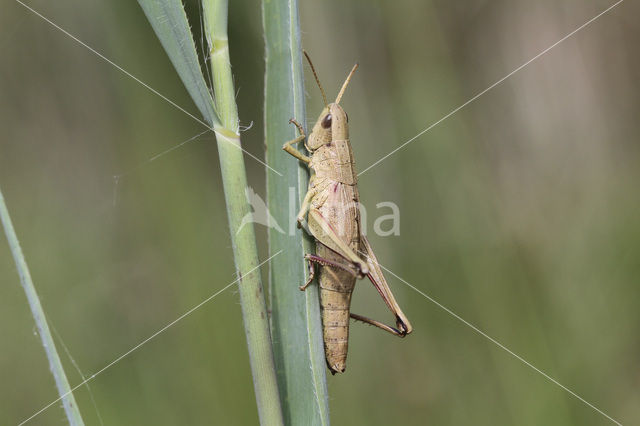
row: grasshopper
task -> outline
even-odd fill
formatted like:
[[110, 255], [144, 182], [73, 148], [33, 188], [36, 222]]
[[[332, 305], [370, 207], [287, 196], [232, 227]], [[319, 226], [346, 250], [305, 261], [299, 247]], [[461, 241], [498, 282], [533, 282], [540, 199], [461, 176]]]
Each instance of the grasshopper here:
[[[349, 138], [348, 116], [339, 103], [358, 65], [353, 67], [337, 96], [336, 101], [328, 105], [325, 93], [309, 56], [304, 52], [323, 97], [325, 106], [307, 139], [302, 126], [292, 118], [290, 122], [298, 128], [299, 136], [283, 145], [283, 149], [294, 157], [306, 164], [312, 175], [297, 218], [298, 229], [302, 226], [306, 215], [309, 232], [316, 242], [316, 254], [307, 254], [303, 257], [308, 261], [310, 274], [307, 282], [299, 288], [304, 291], [311, 283], [316, 275], [315, 265], [319, 267], [318, 276], [326, 362], [332, 374], [345, 371], [348, 343], [349, 317], [378, 327], [399, 337], [403, 337], [412, 331], [412, 327], [397, 303], [385, 279], [367, 238], [362, 234], [355, 164]], [[372, 319], [350, 312], [351, 297], [357, 279], [367, 276], [395, 317], [397, 327], [392, 327]], [[303, 141], [309, 157], [292, 146]]]

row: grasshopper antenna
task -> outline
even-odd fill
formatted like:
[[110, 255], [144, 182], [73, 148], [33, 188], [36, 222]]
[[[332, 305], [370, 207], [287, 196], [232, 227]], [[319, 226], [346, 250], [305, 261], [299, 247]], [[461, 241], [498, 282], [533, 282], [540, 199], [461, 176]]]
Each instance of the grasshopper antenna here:
[[310, 66], [314, 76], [322, 95], [325, 106], [328, 106], [327, 99], [324, 91], [317, 74], [314, 66], [306, 50], [302, 50]]
[[347, 77], [336, 99], [335, 103], [338, 104], [340, 101], [354, 73], [360, 64], [356, 63]]

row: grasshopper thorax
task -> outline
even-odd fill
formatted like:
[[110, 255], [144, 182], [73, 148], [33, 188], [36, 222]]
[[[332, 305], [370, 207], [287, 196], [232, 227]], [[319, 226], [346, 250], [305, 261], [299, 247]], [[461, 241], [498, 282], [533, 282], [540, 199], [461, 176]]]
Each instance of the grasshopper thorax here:
[[306, 147], [308, 151], [312, 152], [325, 145], [330, 145], [332, 141], [345, 140], [349, 140], [348, 121], [348, 116], [341, 106], [337, 103], [332, 103], [325, 107], [322, 111], [310, 134], [306, 143]]

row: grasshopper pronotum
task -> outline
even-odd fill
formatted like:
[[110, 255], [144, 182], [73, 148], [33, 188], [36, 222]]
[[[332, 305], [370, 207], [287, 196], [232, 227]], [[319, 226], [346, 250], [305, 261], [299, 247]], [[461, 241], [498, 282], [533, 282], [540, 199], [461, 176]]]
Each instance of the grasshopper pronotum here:
[[[316, 255], [306, 254], [305, 259], [309, 262], [310, 274], [309, 279], [300, 289], [305, 290], [315, 277], [315, 264], [320, 265], [318, 276], [326, 362], [332, 374], [345, 371], [348, 343], [349, 317], [371, 324], [400, 337], [404, 337], [412, 331], [411, 325], [397, 303], [383, 275], [376, 258], [367, 239], [362, 233], [360, 221], [359, 200], [353, 154], [349, 139], [347, 114], [339, 104], [349, 82], [358, 65], [353, 66], [334, 103], [329, 104], [309, 56], [304, 52], [322, 94], [325, 106], [307, 139], [301, 124], [293, 119], [289, 120], [298, 128], [300, 135], [282, 146], [284, 150], [307, 165], [312, 172], [308, 190], [297, 216], [298, 228], [307, 214], [308, 231], [316, 239]], [[368, 277], [396, 318], [396, 328], [350, 312], [351, 297], [357, 278]], [[303, 141], [310, 157], [302, 153], [292, 146]]]

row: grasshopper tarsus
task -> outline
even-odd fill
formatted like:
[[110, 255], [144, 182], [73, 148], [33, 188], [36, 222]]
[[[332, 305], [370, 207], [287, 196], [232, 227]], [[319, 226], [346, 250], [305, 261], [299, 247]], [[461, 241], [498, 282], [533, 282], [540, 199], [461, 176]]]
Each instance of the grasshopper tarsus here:
[[304, 285], [300, 285], [299, 288], [300, 291], [306, 291], [307, 287], [312, 283], [313, 279], [311, 276], [306, 282]]
[[304, 285], [298, 287], [301, 291], [305, 291], [308, 286], [313, 282], [315, 275], [315, 270], [314, 263], [308, 259], [309, 255], [305, 255], [305, 259], [309, 260], [309, 277], [305, 283]]
[[304, 128], [303, 127], [298, 121], [293, 118], [290, 118], [289, 122], [290, 124], [294, 124], [297, 128], [300, 134], [300, 136], [305, 136]]

